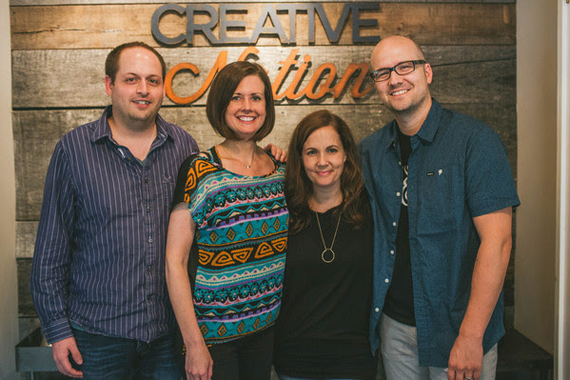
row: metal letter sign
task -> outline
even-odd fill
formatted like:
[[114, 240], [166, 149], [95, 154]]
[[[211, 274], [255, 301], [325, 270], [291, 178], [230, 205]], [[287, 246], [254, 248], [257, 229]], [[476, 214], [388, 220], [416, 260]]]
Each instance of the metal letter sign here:
[[[331, 23], [322, 3], [308, 3], [302, 4], [288, 3], [286, 4], [265, 4], [251, 36], [232, 37], [228, 35], [228, 31], [245, 31], [249, 4], [220, 4], [218, 11], [213, 5], [203, 4], [189, 4], [185, 7], [174, 4], [166, 4], [159, 7], [154, 13], [151, 20], [151, 28], [153, 36], [159, 43], [168, 46], [175, 46], [185, 42], [192, 46], [195, 33], [200, 33], [213, 45], [256, 44], [260, 36], [278, 38], [282, 45], [296, 44], [296, 15], [305, 12], [308, 16], [308, 43], [315, 43], [315, 14], [317, 15], [330, 43], [338, 43], [345, 25], [352, 13], [352, 43], [375, 43], [380, 40], [380, 36], [360, 36], [361, 28], [373, 28], [378, 27], [378, 19], [361, 19], [361, 11], [374, 11], [380, 9], [380, 3], [345, 3], [342, 12], [333, 30]], [[175, 37], [167, 37], [160, 30], [160, 22], [165, 14], [174, 14], [182, 18], [186, 15], [186, 34], [181, 34]], [[289, 37], [277, 15], [284, 13], [288, 14], [289, 30]], [[202, 14], [207, 15], [209, 19], [206, 23], [200, 24], [195, 23], [195, 14]], [[227, 20], [227, 14], [244, 14], [243, 20]], [[219, 27], [219, 38], [212, 33]]]

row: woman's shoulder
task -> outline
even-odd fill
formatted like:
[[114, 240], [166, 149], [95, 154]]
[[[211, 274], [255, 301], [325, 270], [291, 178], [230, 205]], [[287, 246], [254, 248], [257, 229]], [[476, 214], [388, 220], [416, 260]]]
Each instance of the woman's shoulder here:
[[215, 154], [213, 153], [213, 149], [209, 149], [207, 150], [192, 154], [186, 158], [182, 165], [183, 167], [192, 168], [202, 168], [207, 167], [220, 166], [219, 160]]
[[210, 174], [214, 173], [220, 170], [220, 166], [215, 161], [209, 151], [204, 151], [190, 155], [182, 164], [178, 173], [177, 186], [182, 186], [187, 189], [189, 188], [189, 184], [191, 184], [190, 188], [195, 188]]

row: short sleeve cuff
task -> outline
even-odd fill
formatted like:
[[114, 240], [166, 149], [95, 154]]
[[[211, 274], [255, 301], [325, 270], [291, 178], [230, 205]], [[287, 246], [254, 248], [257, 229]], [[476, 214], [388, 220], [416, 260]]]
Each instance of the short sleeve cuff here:
[[48, 343], [51, 344], [73, 336], [69, 321], [66, 317], [65, 319], [60, 319], [52, 322], [46, 326], [42, 326], [44, 334]]

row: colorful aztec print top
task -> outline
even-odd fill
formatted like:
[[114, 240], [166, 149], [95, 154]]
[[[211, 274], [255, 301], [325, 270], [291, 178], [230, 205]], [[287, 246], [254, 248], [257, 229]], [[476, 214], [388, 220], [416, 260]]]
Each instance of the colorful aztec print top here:
[[173, 205], [185, 201], [197, 226], [189, 262], [189, 272], [193, 288], [194, 306], [200, 329], [207, 344], [223, 343], [264, 329], [274, 324], [280, 309], [287, 243], [288, 211], [284, 194], [285, 165], [275, 161], [275, 169], [265, 176], [247, 176], [236, 174], [224, 169], [214, 147], [207, 151], [189, 157], [182, 165], [179, 173]]

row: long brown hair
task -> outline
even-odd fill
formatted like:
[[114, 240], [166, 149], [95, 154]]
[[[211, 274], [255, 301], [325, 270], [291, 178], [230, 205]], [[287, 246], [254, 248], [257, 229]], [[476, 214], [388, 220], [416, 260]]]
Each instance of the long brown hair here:
[[364, 210], [368, 209], [364, 204], [367, 200], [364, 189], [364, 184], [356, 144], [349, 127], [342, 118], [326, 110], [320, 110], [307, 115], [299, 122], [292, 135], [288, 150], [289, 154], [287, 164], [285, 180], [285, 193], [290, 214], [289, 227], [289, 233], [295, 234], [309, 226], [311, 212], [308, 201], [313, 191], [313, 186], [304, 169], [302, 156], [303, 146], [311, 134], [322, 127], [332, 126], [338, 134], [342, 143], [346, 158], [340, 184], [344, 204], [342, 209], [343, 215], [349, 223], [353, 224], [356, 228], [360, 228], [365, 222]]

